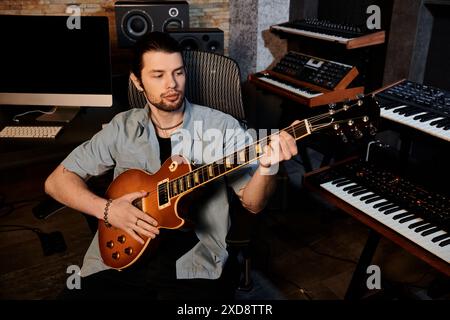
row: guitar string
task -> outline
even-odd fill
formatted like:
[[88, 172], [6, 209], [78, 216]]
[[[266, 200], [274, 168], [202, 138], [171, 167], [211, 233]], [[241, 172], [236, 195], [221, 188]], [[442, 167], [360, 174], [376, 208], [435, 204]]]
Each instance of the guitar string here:
[[[180, 179], [186, 176], [195, 172], [196, 171], [205, 170], [205, 168], [209, 166], [213, 170], [222, 165], [216, 163], [219, 161], [223, 162], [232, 155], [234, 160], [234, 156], [243, 151], [250, 151], [250, 147], [252, 147], [257, 144], [262, 144], [265, 142], [267, 145], [267, 140], [271, 137], [278, 134], [280, 132], [277, 132], [246, 146], [240, 150], [215, 161], [214, 163], [204, 165], [177, 178], [176, 179]], [[310, 129], [317, 129], [312, 123], [329, 117], [335, 114], [346, 110], [342, 108], [332, 114], [328, 113], [324, 113], [307, 119], [310, 124]], [[303, 128], [305, 125], [304, 120], [303, 120], [297, 124], [289, 126], [279, 131], [286, 131], [292, 127], [296, 132], [299, 128]], [[357, 102], [348, 106], [347, 110], [353, 107], [358, 104]], [[258, 159], [259, 157], [253, 159], [246, 162], [246, 164], [254, 161]], [[169, 181], [169, 183], [175, 181], [173, 180]]]
[[[223, 158], [218, 160], [211, 164], [204, 165], [187, 173], [167, 182], [168, 184], [172, 183], [176, 180], [184, 179], [186, 176], [191, 175], [195, 172], [198, 172], [202, 175], [202, 179], [204, 179], [204, 172], [199, 171], [207, 170], [208, 165], [214, 172], [214, 169], [218, 168], [223, 164], [218, 164], [217, 162], [233, 156], [233, 157], [244, 150], [250, 154], [250, 148], [258, 144], [267, 143], [268, 139], [273, 136], [280, 134], [277, 132], [259, 140], [251, 144], [232, 154], [228, 155]], [[348, 109], [343, 108], [336, 110], [332, 115], [328, 112], [306, 119], [310, 124], [310, 128], [313, 130], [323, 124], [313, 125], [312, 123], [332, 116], [342, 111], [346, 111], [355, 106], [359, 104], [357, 102], [351, 105], [348, 105]], [[261, 155], [235, 167], [234, 167], [217, 176], [210, 178], [217, 178], [226, 173], [228, 173], [257, 160], [261, 157]], [[287, 131], [289, 127], [296, 131], [301, 128], [305, 127], [305, 119], [295, 125], [291, 125], [279, 131]], [[148, 191], [147, 197], [154, 194], [159, 190], [155, 189], [152, 191]], [[188, 190], [179, 193], [175, 196], [179, 196], [183, 194]], [[209, 179], [201, 183], [200, 184], [206, 183]], [[348, 120], [343, 120], [339, 122], [344, 122]], [[195, 182], [193, 187], [198, 187], [195, 184]], [[334, 120], [333, 122], [329, 124], [336, 123]], [[169, 198], [174, 198], [169, 195]]]

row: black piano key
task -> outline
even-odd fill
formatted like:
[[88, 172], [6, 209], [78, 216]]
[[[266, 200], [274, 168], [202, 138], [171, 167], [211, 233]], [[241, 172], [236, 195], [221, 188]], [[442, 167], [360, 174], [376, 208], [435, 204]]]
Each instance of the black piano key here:
[[444, 247], [450, 244], [450, 239], [448, 239], [440, 243], [439, 244], [440, 247]]
[[408, 112], [409, 112], [413, 109], [415, 108], [411, 106], [405, 106], [405, 107], [397, 109], [393, 112], [395, 112], [401, 115], [403, 115]]
[[450, 234], [448, 233], [444, 233], [446, 234], [443, 234], [432, 239], [431, 241], [435, 243], [445, 239], [448, 238], [450, 239]]
[[408, 106], [405, 106], [398, 108], [392, 111], [395, 113], [397, 113], [401, 114], [406, 111], [410, 109], [412, 107]]
[[433, 225], [429, 223], [426, 224], [421, 226], [415, 229], [414, 231], [418, 233], [433, 227]]
[[354, 183], [354, 182], [350, 180], [345, 180], [347, 181], [340, 182], [336, 184], [336, 187], [339, 187], [344, 186], [349, 184]]
[[391, 209], [389, 209], [383, 212], [385, 215], [388, 215], [392, 213], [396, 212], [400, 210], [400, 208], [401, 207], [397, 206]]
[[440, 117], [440, 115], [436, 114], [427, 114], [429, 115], [425, 115], [418, 121], [423, 122], [425, 122], [430, 120], [433, 119]]
[[377, 197], [366, 200], [365, 203], [368, 204], [376, 201], [381, 200], [384, 198], [380, 196], [377, 196]]
[[398, 220], [402, 218], [410, 216], [411, 214], [410, 212], [406, 212], [404, 213], [398, 214], [392, 217], [394, 221], [395, 220]]
[[343, 187], [343, 191], [350, 191], [357, 188], [361, 188], [361, 186], [357, 184], [356, 185], [348, 186], [344, 188]]
[[397, 222], [402, 223], [403, 223], [413, 220], [417, 218], [417, 216], [413, 215], [406, 217], [401, 219]]
[[418, 108], [414, 108], [416, 109], [405, 112], [404, 116], [405, 115], [407, 117], [423, 112], [423, 109]]
[[382, 212], [383, 211], [396, 207], [398, 206], [395, 204], [389, 204], [378, 208], [378, 211]]
[[431, 114], [427, 112], [427, 113], [415, 116], [415, 117], [412, 118], [415, 120], [419, 120], [428, 115], [429, 115]]
[[422, 110], [418, 108], [414, 107], [408, 107], [410, 108], [405, 108], [400, 111], [399, 114], [402, 114], [407, 117], [409, 116], [423, 112], [423, 108]]
[[408, 226], [409, 229], [413, 229], [419, 226], [423, 225], [428, 224], [427, 222], [423, 221], [418, 221], [420, 222], [416, 222]]
[[442, 230], [438, 227], [433, 227], [435, 228], [432, 228], [423, 232], [422, 235], [422, 236], [426, 236], [439, 231], [440, 230]]
[[383, 108], [386, 110], [388, 110], [396, 108], [400, 106], [399, 104], [387, 104], [382, 107]]
[[334, 185], [345, 180], [345, 181], [348, 180], [347, 178], [343, 177], [344, 178], [340, 178], [335, 180], [330, 184], [334, 184]]
[[384, 202], [380, 202], [374, 205], [373, 208], [378, 208], [385, 205], [392, 204], [392, 202], [388, 201], [382, 201]]
[[358, 186], [358, 188], [352, 188], [352, 189], [347, 191], [347, 193], [351, 194], [352, 195], [357, 192], [363, 190], [365, 190], [365, 188], [361, 186]]
[[445, 123], [449, 120], [445, 118], [443, 119], [435, 120], [431, 122], [430, 123], [431, 126], [436, 126], [442, 123], [444, 123], [445, 126]]
[[450, 123], [450, 119], [443, 119], [443, 121], [438, 123], [439, 124], [434, 125], [438, 128], [442, 128], [446, 126]]
[[354, 195], [355, 197], [368, 192], [370, 191], [367, 189], [363, 189], [359, 191], [353, 193], [353, 197]]
[[378, 197], [378, 195], [373, 193], [372, 194], [366, 195], [360, 198], [360, 201], [364, 201], [370, 199], [374, 197]]

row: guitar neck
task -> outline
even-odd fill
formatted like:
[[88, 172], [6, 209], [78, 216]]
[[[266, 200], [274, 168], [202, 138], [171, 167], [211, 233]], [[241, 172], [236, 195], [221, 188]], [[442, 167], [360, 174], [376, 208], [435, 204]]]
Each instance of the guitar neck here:
[[[239, 150], [212, 163], [204, 165], [184, 175], [169, 181], [169, 193], [171, 197], [178, 196], [188, 192], [195, 188], [199, 187], [244, 166], [257, 160], [263, 155], [265, 146], [270, 142], [271, 135], [261, 139]], [[311, 128], [307, 118], [301, 122], [285, 128], [279, 131], [284, 131], [291, 135], [296, 140], [303, 138], [311, 133]]]

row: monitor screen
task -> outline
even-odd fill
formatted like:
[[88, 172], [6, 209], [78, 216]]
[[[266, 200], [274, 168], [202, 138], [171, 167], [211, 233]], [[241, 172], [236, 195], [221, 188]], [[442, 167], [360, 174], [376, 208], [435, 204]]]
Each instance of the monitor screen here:
[[65, 107], [108, 107], [112, 105], [111, 62], [108, 17], [84, 16], [80, 17], [80, 29], [69, 28], [67, 23], [70, 16], [25, 16], [4, 15], [0, 17], [0, 37], [2, 44], [0, 63], [0, 104], [7, 105], [31, 105]]

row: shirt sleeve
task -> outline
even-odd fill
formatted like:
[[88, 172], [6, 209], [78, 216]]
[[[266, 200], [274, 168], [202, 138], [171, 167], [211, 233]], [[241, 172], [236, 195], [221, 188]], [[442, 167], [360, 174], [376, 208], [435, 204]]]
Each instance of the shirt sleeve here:
[[89, 140], [85, 142], [73, 150], [61, 163], [66, 169], [78, 175], [83, 179], [87, 179], [91, 176], [95, 176], [100, 175], [112, 168], [115, 164], [114, 156], [115, 152], [115, 142], [118, 135], [119, 127], [116, 121], [113, 120]]

